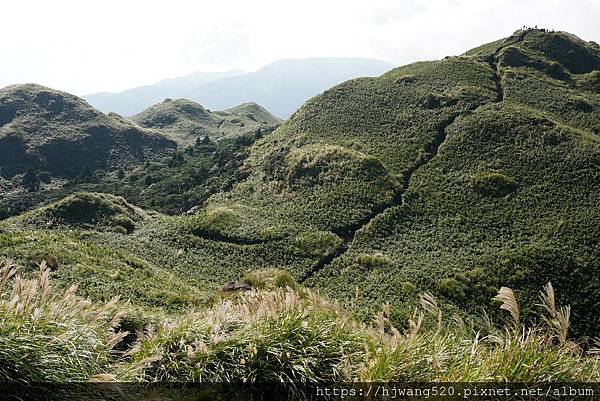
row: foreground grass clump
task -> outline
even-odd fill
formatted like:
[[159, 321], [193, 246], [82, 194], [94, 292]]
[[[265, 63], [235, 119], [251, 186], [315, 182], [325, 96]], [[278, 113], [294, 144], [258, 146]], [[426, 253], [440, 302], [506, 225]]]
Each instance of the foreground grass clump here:
[[511, 315], [504, 325], [496, 325], [488, 319], [484, 324], [464, 320], [456, 316], [447, 318], [433, 295], [424, 294], [405, 328], [395, 328], [389, 318], [389, 307], [385, 306], [370, 323], [361, 323], [337, 305], [297, 285], [283, 287], [272, 282], [284, 276], [274, 270], [248, 274], [248, 281], [269, 290], [250, 291], [237, 296], [224, 298], [206, 311], [181, 317], [148, 328], [126, 355], [129, 359], [120, 368], [118, 374], [123, 380], [178, 381], [221, 381], [309, 383], [322, 383], [330, 381], [485, 382], [596, 381], [600, 379], [600, 360], [584, 350], [584, 346], [568, 338], [570, 308], [557, 306], [554, 290], [549, 283], [540, 294], [538, 322], [526, 323], [521, 320], [519, 303], [513, 291], [503, 287], [495, 298]]
[[369, 340], [367, 334], [337, 306], [308, 291], [295, 291], [288, 287], [264, 292], [250, 292], [240, 296], [239, 300], [224, 300], [206, 311], [181, 317], [158, 327], [147, 328], [143, 336], [127, 354], [132, 358], [120, 371], [124, 380], [176, 381], [198, 381], [221, 382], [225, 381], [266, 382], [273, 381], [318, 383], [344, 380], [351, 376], [350, 369], [364, 359], [365, 345]]
[[265, 269], [261, 270], [256, 270], [247, 272], [241, 281], [249, 285], [254, 289], [269, 290], [288, 287], [295, 290], [300, 290], [301, 288], [299, 284], [294, 279], [290, 274], [284, 271], [276, 269]]
[[44, 263], [40, 265], [39, 275], [36, 279], [24, 280], [18, 275], [10, 262], [0, 262], [0, 382], [60, 382], [89, 380], [91, 376], [104, 372], [110, 360], [112, 347], [122, 339], [126, 332], [115, 334], [114, 329], [118, 325], [119, 315], [114, 313], [116, 299], [102, 306], [98, 306], [75, 295], [78, 287], [74, 286], [63, 292], [55, 291], [49, 284], [49, 272]]
[[376, 320], [374, 335], [381, 339], [382, 346], [374, 353], [370, 354], [360, 377], [361, 381], [454, 382], [502, 382], [525, 383], [554, 382], [597, 382], [600, 377], [600, 360], [592, 351], [588, 355], [577, 342], [568, 339], [570, 307], [556, 307], [554, 290], [549, 283], [540, 294], [540, 323], [528, 324], [521, 323], [519, 304], [514, 292], [504, 286], [493, 300], [502, 302], [501, 308], [510, 312], [510, 321], [503, 327], [496, 326], [489, 320], [481, 327], [457, 317], [446, 321], [436, 299], [427, 293], [421, 297], [421, 307], [415, 311], [409, 322], [409, 328], [402, 333], [392, 326], [388, 318], [389, 309], [385, 307]]
[[[454, 382], [595, 382], [600, 380], [600, 359], [577, 342], [569, 339], [570, 308], [557, 306], [554, 288], [548, 283], [539, 297], [540, 314], [536, 324], [522, 321], [518, 299], [512, 290], [503, 287], [495, 298], [511, 315], [504, 325], [497, 325], [488, 320], [483, 324], [445, 316], [436, 299], [430, 294], [424, 294], [407, 325], [400, 330], [390, 322], [388, 305], [369, 323], [360, 322], [338, 305], [300, 286], [284, 273], [274, 270], [251, 271], [245, 279], [259, 289], [236, 294], [224, 294], [210, 307], [184, 314], [155, 316], [131, 314], [123, 309], [117, 314], [114, 301], [100, 308], [75, 296], [75, 286], [62, 295], [51, 289], [47, 270], [42, 267], [39, 279], [26, 281], [15, 275], [10, 264], [4, 262], [2, 269], [0, 308], [3, 318], [0, 322], [0, 375], [1, 381], [38, 382], [68, 382], [94, 380], [177, 383], [188, 382], [244, 382], [249, 383], [282, 382], [295, 395], [302, 396], [303, 384], [359, 381]], [[115, 321], [128, 313], [134, 333], [114, 333]], [[116, 343], [119, 353], [110, 351]]]

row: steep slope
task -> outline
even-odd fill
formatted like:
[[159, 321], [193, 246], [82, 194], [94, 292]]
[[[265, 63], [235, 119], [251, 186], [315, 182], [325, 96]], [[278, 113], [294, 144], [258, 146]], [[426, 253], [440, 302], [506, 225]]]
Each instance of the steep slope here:
[[317, 231], [322, 239], [334, 233], [339, 241], [328, 241], [336, 248], [299, 276], [308, 284], [355, 305], [362, 311], [377, 309], [382, 302], [391, 302], [394, 316], [403, 321], [419, 291], [430, 290], [464, 309], [475, 309], [487, 304], [500, 285], [518, 288], [526, 316], [537, 301], [534, 289], [550, 279], [561, 289], [560, 298], [573, 306], [575, 332], [593, 334], [600, 326], [597, 292], [600, 287], [600, 224], [600, 194], [598, 187], [600, 148], [598, 129], [600, 102], [595, 81], [599, 72], [600, 48], [565, 33], [525, 29], [501, 41], [470, 51], [466, 55], [401, 67], [375, 79], [358, 79], [341, 84], [310, 100], [280, 128], [255, 146], [245, 166], [251, 176], [228, 193], [214, 196], [199, 217], [197, 235], [228, 241], [255, 241], [271, 237], [272, 232], [301, 233]]
[[[332, 86], [352, 78], [379, 75], [393, 67], [392, 64], [379, 60], [355, 58], [308, 58], [306, 59], [284, 59], [269, 64], [254, 72], [230, 76], [204, 83], [192, 83], [185, 77], [173, 80], [170, 87], [160, 87], [150, 86], [147, 90], [152, 91], [153, 95], [148, 97], [136, 89], [132, 90], [136, 97], [136, 107], [132, 107], [131, 93], [94, 95], [84, 96], [91, 104], [104, 111], [113, 111], [125, 115], [135, 114], [165, 98], [182, 98], [194, 100], [212, 110], [223, 110], [245, 102], [257, 102], [278, 117], [286, 118], [307, 100]], [[177, 84], [181, 80], [184, 84]]]
[[[308, 102], [279, 129], [255, 145], [245, 167], [251, 176], [231, 192], [214, 197], [207, 208], [242, 207], [248, 210], [248, 220], [265, 222], [269, 221], [287, 232], [298, 232], [306, 229], [330, 231], [342, 237], [350, 235], [362, 222], [367, 221], [383, 209], [399, 202], [401, 193], [413, 170], [428, 159], [443, 139], [444, 129], [459, 115], [496, 98], [492, 71], [485, 65], [472, 60], [455, 58], [440, 62], [411, 65], [383, 77], [352, 80], [331, 89]], [[240, 233], [230, 226], [230, 235], [239, 238], [254, 232], [245, 230], [251, 223], [240, 224]]]
[[[597, 135], [600, 109], [600, 97], [591, 82], [600, 68], [600, 47], [594, 43], [587, 43], [567, 33], [525, 30], [489, 47], [468, 53], [470, 59], [487, 63], [496, 76], [497, 101], [458, 118], [445, 128], [446, 138], [437, 155], [415, 172], [400, 205], [381, 214], [359, 231], [348, 252], [316, 274], [309, 282], [341, 298], [349, 299], [355, 294], [348, 289], [358, 287], [362, 294], [357, 303], [366, 309], [391, 300], [398, 317], [409, 312], [402, 304], [413, 297], [416, 289], [434, 291], [453, 303], [472, 310], [490, 304], [490, 298], [501, 285], [517, 288], [526, 316], [538, 300], [533, 289], [550, 280], [560, 290], [558, 297], [573, 306], [572, 329], [579, 334], [596, 334], [600, 325], [597, 293], [600, 289], [600, 190], [600, 139]], [[396, 75], [401, 69], [387, 75]]]
[[252, 103], [246, 103], [225, 111], [212, 112], [206, 109], [199, 104], [185, 99], [167, 99], [160, 103], [155, 105], [132, 117], [133, 121], [143, 127], [161, 130], [179, 143], [186, 146], [192, 145], [198, 140], [208, 137], [213, 140], [225, 137], [238, 136], [263, 130], [271, 131], [282, 122], [259, 105]]
[[176, 144], [156, 131], [146, 130], [124, 120], [103, 114], [94, 109], [81, 99], [69, 94], [33, 84], [9, 86], [0, 90], [0, 161], [1, 175], [8, 180], [18, 174], [33, 170], [47, 172], [51, 177], [70, 178], [78, 176], [85, 167], [92, 170], [113, 170], [119, 168], [127, 168], [173, 151]]

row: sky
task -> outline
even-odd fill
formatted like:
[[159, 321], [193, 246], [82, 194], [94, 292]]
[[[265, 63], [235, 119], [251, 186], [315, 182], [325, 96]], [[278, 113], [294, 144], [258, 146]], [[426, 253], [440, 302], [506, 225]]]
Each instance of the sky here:
[[282, 58], [327, 57], [362, 57], [382, 59], [400, 65], [420, 60], [429, 60], [462, 53], [472, 47], [507, 36], [524, 25], [569, 31], [586, 40], [600, 41], [600, 2], [596, 0], [340, 0], [168, 0], [104, 0], [100, 1], [62, 0], [21, 0], [3, 2], [0, 12], [0, 87], [16, 83], [34, 82], [80, 95], [103, 91], [118, 91], [198, 71], [223, 71], [231, 69], [255, 70], [268, 63]]

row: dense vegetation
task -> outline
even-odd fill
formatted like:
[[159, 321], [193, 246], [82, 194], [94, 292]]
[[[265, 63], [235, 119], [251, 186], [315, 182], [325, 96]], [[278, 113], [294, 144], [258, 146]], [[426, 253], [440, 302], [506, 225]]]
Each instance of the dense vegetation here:
[[[595, 335], [598, 328], [598, 264], [600, 259], [598, 215], [600, 208], [599, 178], [598, 95], [590, 83], [600, 60], [600, 48], [565, 33], [525, 29], [498, 43], [439, 61], [418, 63], [392, 70], [380, 78], [348, 81], [309, 101], [278, 130], [255, 145], [246, 164], [251, 175], [228, 193], [210, 198], [207, 209], [253, 210], [228, 227], [228, 237], [253, 237], [265, 220], [286, 224], [287, 231], [314, 229], [337, 234], [347, 242], [339, 247], [333, 262], [319, 263], [302, 279], [332, 296], [350, 302], [360, 292], [357, 310], [373, 312], [383, 302], [391, 302], [393, 319], [405, 320], [418, 292], [430, 289], [448, 303], [470, 311], [490, 303], [486, 300], [504, 283], [519, 288], [529, 310], [536, 288], [545, 280], [557, 281], [577, 316], [577, 333]], [[341, 157], [350, 162], [356, 153], [369, 160], [390, 184], [365, 176], [337, 172]], [[290, 185], [298, 155], [302, 155], [301, 179]], [[338, 146], [336, 158], [323, 156], [334, 146]], [[522, 61], [515, 54], [527, 55]]]
[[34, 189], [44, 181], [43, 177], [68, 179], [76, 177], [85, 167], [94, 170], [103, 169], [126, 168], [171, 152], [176, 144], [157, 131], [145, 130], [117, 116], [107, 116], [94, 109], [81, 99], [69, 94], [38, 85], [28, 84], [9, 86], [0, 90], [0, 175], [6, 180], [19, 180], [15, 176], [21, 173], [23, 182], [28, 189]]
[[[34, 277], [41, 262], [50, 270], [58, 288], [78, 283], [80, 294], [100, 303], [120, 295], [134, 313], [126, 324], [138, 328], [159, 318], [167, 322], [126, 341], [132, 347], [126, 356], [95, 370], [125, 380], [398, 380], [403, 381], [460, 380], [598, 380], [597, 359], [585, 356], [600, 328], [600, 136], [600, 47], [566, 33], [529, 29], [455, 57], [396, 68], [378, 78], [355, 79], [330, 89], [309, 101], [275, 131], [261, 126], [217, 141], [202, 133], [188, 146], [134, 168], [99, 172], [90, 170], [55, 186], [56, 177], [28, 191], [9, 191], [0, 204], [8, 218], [0, 223], [0, 256], [14, 260], [24, 278]], [[173, 101], [157, 106], [143, 117], [151, 120], [175, 113], [175, 121], [161, 127], [167, 135], [192, 134], [179, 106], [211, 119], [216, 115], [191, 102]], [[503, 330], [497, 300], [512, 312], [511, 330]], [[544, 287], [544, 319], [539, 317], [539, 290], [550, 281], [558, 288]], [[220, 289], [247, 289], [248, 284], [259, 292], [224, 294]], [[422, 321], [416, 308], [424, 308], [435, 320]], [[490, 340], [483, 345], [472, 333], [479, 331]], [[27, 165], [13, 152], [13, 166]], [[464, 323], [452, 324], [442, 316], [454, 316]], [[32, 176], [25, 170], [18, 178], [28, 183]], [[552, 297], [572, 308], [557, 309]], [[371, 320], [386, 305], [374, 328]], [[488, 325], [484, 316], [491, 316], [497, 323]], [[229, 114], [242, 113], [244, 105]], [[21, 213], [41, 202], [43, 206]]]
[[[563, 382], [587, 382], [600, 380], [600, 365], [597, 359], [582, 350], [577, 343], [568, 339], [569, 309], [558, 305], [551, 283], [545, 286], [539, 297], [539, 323], [524, 325], [519, 318], [519, 302], [509, 288], [503, 287], [494, 299], [508, 312], [505, 326], [499, 328], [490, 323], [479, 327], [472, 321], [455, 316], [449, 320], [431, 294], [424, 294], [409, 321], [408, 329], [398, 329], [391, 324], [386, 306], [367, 323], [361, 323], [338, 305], [296, 284], [290, 276], [280, 271], [262, 271], [250, 274], [244, 279], [254, 287], [251, 291], [234, 294], [220, 293], [210, 307], [167, 317], [132, 309], [115, 298], [103, 306], [78, 297], [75, 286], [64, 292], [52, 287], [49, 271], [43, 263], [36, 278], [25, 281], [9, 262], [2, 262], [0, 270], [0, 307], [3, 317], [0, 321], [0, 380], [24, 383], [18, 394], [25, 396], [28, 382], [102, 381], [219, 382], [261, 382], [282, 381], [290, 384], [287, 395], [300, 400], [315, 394], [301, 394], [306, 384], [359, 381], [367, 382], [380, 381], [424, 382], [428, 381]], [[165, 387], [156, 395], [156, 389], [139, 387], [137, 391], [168, 399], [182, 399], [181, 390]], [[100, 394], [86, 395], [90, 387], [82, 387], [83, 399], [92, 399]], [[194, 398], [192, 388], [185, 396]]]
[[[182, 213], [201, 204], [212, 194], [229, 190], [234, 183], [244, 178], [247, 174], [240, 170], [247, 155], [249, 146], [257, 139], [271, 132], [275, 127], [269, 124], [256, 123], [245, 128], [239, 126], [236, 135], [230, 126], [227, 138], [211, 139], [211, 135], [198, 135], [191, 146], [183, 147], [167, 156], [150, 159], [129, 168], [124, 164], [113, 168], [93, 170], [88, 163], [72, 178], [62, 178], [53, 176], [50, 172], [37, 170], [15, 175], [9, 180], [0, 177], [0, 220], [13, 215], [17, 215], [36, 206], [58, 200], [70, 194], [83, 191], [109, 193], [126, 197], [131, 202], [144, 208], [171, 214]], [[257, 117], [249, 113], [253, 110], [260, 119], [261, 114], [251, 105], [242, 105], [234, 112]], [[165, 130], [165, 135], [172, 135]], [[28, 181], [28, 177], [35, 185]]]

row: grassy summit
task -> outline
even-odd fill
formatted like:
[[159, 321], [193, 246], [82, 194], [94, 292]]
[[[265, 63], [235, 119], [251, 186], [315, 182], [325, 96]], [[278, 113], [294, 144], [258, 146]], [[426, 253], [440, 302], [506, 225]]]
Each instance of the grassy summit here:
[[259, 105], [252, 103], [248, 103], [223, 111], [212, 112], [206, 109], [199, 104], [185, 99], [167, 99], [162, 102], [151, 107], [133, 116], [132, 120], [143, 127], [160, 129], [182, 145], [192, 145], [198, 140], [207, 137], [214, 140], [226, 137], [237, 136], [249, 133], [253, 133], [260, 129], [271, 130], [282, 122]]
[[77, 176], [86, 166], [91, 170], [125, 168], [168, 153], [174, 149], [175, 143], [157, 132], [143, 129], [122, 119], [106, 115], [94, 109], [83, 100], [75, 96], [38, 85], [29, 84], [8, 86], [0, 90], [0, 159], [1, 175], [8, 179], [32, 169], [48, 172], [53, 177], [71, 178]]

